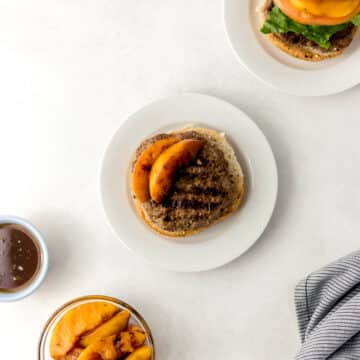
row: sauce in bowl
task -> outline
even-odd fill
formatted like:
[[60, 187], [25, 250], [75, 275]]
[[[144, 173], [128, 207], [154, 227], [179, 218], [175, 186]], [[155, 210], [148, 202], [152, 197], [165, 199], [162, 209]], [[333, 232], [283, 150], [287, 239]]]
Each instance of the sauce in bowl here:
[[0, 224], [0, 292], [15, 292], [21, 289], [30, 283], [38, 273], [40, 266], [40, 250], [36, 239], [23, 227], [17, 224], [12, 224]]

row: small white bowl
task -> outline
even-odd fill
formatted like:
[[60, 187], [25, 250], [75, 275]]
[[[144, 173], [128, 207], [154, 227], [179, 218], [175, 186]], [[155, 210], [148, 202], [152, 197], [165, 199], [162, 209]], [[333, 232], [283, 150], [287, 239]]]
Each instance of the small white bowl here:
[[48, 268], [48, 252], [44, 237], [35, 226], [28, 221], [18, 217], [14, 216], [0, 216], [0, 225], [5, 224], [14, 224], [19, 225], [26, 229], [32, 235], [34, 240], [36, 240], [39, 247], [40, 253], [40, 268], [35, 278], [30, 281], [28, 285], [18, 291], [10, 292], [0, 292], [0, 302], [10, 302], [19, 300], [25, 298], [31, 294], [40, 286], [44, 279], [46, 275]]

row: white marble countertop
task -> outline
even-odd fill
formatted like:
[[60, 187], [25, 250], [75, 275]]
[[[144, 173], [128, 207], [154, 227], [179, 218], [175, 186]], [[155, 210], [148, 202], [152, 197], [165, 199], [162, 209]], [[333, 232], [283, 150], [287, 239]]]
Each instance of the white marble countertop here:
[[[20, 302], [0, 305], [1, 359], [36, 359], [38, 338], [44, 323], [55, 308], [74, 297], [92, 293], [116, 296], [132, 304], [146, 317], [154, 332], [159, 360], [224, 359], [262, 360], [267, 359], [286, 360], [292, 357], [299, 345], [293, 302], [293, 290], [297, 281], [316, 268], [359, 247], [360, 178], [359, 113], [359, 87], [338, 95], [324, 98], [298, 98], [275, 92], [248, 74], [237, 62], [227, 42], [223, 28], [221, 0], [177, 0], [167, 2], [162, 0], [77, 0], [67, 1], [51, 0], [17, 1], [3, 0], [0, 15], [0, 152], [1, 156], [0, 189], [0, 213], [18, 215], [30, 219], [41, 229], [47, 238], [51, 259], [49, 273], [43, 286], [32, 296]], [[164, 272], [144, 264], [126, 250], [106, 225], [99, 198], [99, 170], [104, 150], [112, 134], [129, 114], [150, 100], [186, 91], [202, 92], [225, 99], [247, 112], [263, 130], [273, 148], [278, 164], [280, 182], [278, 203], [272, 220], [265, 233], [253, 248], [236, 261], [218, 270], [197, 274], [178, 274]]]

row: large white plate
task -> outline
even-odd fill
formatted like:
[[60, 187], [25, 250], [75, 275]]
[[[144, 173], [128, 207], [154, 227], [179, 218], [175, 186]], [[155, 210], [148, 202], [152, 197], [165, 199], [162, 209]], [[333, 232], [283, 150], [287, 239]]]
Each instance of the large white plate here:
[[[114, 135], [105, 154], [101, 177], [101, 190], [104, 209], [113, 230], [127, 247], [147, 261], [164, 269], [183, 272], [202, 271], [221, 266], [242, 254], [257, 240], [264, 230], [272, 214], [277, 194], [277, 173], [275, 161], [268, 142], [257, 126], [242, 111], [223, 101], [213, 97], [197, 94], [185, 94], [158, 100], [144, 107], [129, 117]], [[181, 127], [189, 123], [203, 125], [224, 132], [235, 149], [246, 176], [246, 198], [240, 210], [224, 221], [194, 236], [178, 239], [170, 239], [159, 235], [150, 230], [136, 214], [129, 191], [129, 165], [135, 149], [146, 138], [157, 133]]]
[[298, 60], [284, 53], [272, 44], [259, 30], [261, 26], [260, 19], [256, 9], [259, 4], [263, 4], [265, 0], [224, 0], [224, 18], [226, 31], [231, 44], [241, 63], [255, 76], [275, 88], [294, 95], [307, 96], [319, 96], [337, 93], [357, 85], [360, 81], [360, 35], [356, 36], [349, 48], [345, 50], [344, 54], [336, 58], [318, 63], [314, 63]]

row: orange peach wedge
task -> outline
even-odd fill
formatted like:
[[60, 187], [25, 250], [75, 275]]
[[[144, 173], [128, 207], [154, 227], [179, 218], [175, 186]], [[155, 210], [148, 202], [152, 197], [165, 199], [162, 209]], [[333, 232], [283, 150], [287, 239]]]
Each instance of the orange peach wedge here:
[[50, 348], [51, 356], [55, 359], [59, 359], [63, 357], [74, 347], [80, 336], [92, 330], [104, 322], [110, 319], [113, 315], [119, 311], [118, 307], [106, 302], [93, 302], [91, 303], [86, 303], [78, 306], [68, 311], [58, 322], [53, 332], [50, 343]]
[[154, 163], [151, 170], [150, 175], [149, 187], [151, 199], [158, 203], [162, 202], [168, 194], [171, 187], [174, 175], [178, 168], [189, 165], [193, 161], [195, 160], [198, 154], [204, 145], [203, 141], [194, 139], [186, 139], [188, 140], [183, 140], [173, 145], [159, 155], [159, 156]]
[[132, 189], [133, 193], [137, 199], [141, 202], [145, 202], [150, 198], [149, 191], [149, 179], [151, 168], [155, 161], [162, 152], [179, 141], [179, 140], [176, 136], [162, 139], [157, 141], [151, 145], [141, 153], [136, 162], [132, 174]]
[[86, 347], [99, 340], [106, 337], [117, 334], [125, 330], [129, 322], [130, 314], [128, 311], [121, 311], [111, 318], [111, 319], [97, 327], [94, 331], [88, 333], [80, 339], [79, 343], [82, 347]]
[[151, 360], [152, 354], [152, 349], [148, 345], [144, 345], [136, 350], [128, 356], [127, 355], [126, 360]]
[[84, 349], [77, 360], [96, 360], [100, 359], [105, 360], [118, 360], [119, 356], [118, 352], [114, 343], [116, 335], [112, 335], [101, 339], [96, 340], [96, 341]]

